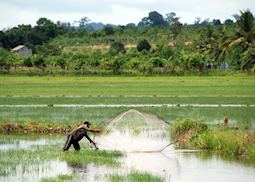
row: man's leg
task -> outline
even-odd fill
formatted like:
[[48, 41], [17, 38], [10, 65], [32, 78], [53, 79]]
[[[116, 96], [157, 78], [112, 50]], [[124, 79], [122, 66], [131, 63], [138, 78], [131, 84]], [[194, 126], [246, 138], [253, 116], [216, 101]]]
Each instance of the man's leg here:
[[80, 146], [78, 142], [73, 142], [73, 146], [76, 151], [79, 151], [80, 150]]
[[72, 135], [67, 135], [67, 139], [64, 147], [63, 146], [63, 151], [67, 151], [70, 147], [72, 143]]

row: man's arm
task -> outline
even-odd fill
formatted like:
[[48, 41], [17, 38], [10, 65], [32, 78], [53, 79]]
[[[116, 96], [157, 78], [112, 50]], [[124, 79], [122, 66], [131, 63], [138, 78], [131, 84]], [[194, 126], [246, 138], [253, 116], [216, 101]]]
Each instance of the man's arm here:
[[88, 128], [88, 127], [83, 125], [82, 128], [83, 128], [88, 131], [91, 132], [100, 132], [100, 130], [98, 129], [94, 129]]
[[87, 134], [86, 132], [84, 136], [88, 139], [90, 143], [92, 143], [97, 150], [99, 148], [97, 147], [95, 142], [92, 140], [90, 138]]
[[84, 136], [88, 139], [90, 143], [94, 143], [95, 142], [91, 139], [90, 138], [87, 134], [86, 132]]

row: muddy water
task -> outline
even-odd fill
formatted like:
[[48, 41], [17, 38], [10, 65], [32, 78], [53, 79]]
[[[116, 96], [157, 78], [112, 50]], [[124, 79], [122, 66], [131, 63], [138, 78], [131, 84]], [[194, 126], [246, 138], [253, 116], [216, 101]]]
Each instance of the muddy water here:
[[5, 151], [14, 149], [15, 150], [19, 150], [23, 149], [24, 150], [28, 150], [32, 148], [30, 147], [41, 145], [46, 145], [55, 144], [60, 142], [59, 140], [55, 140], [42, 138], [41, 139], [33, 140], [13, 140], [0, 144], [0, 151]]
[[[154, 133], [151, 129], [145, 129], [139, 132], [141, 133], [115, 132], [103, 136], [95, 138], [100, 148], [106, 150], [120, 150], [124, 152], [125, 156], [119, 160], [122, 162], [121, 168], [113, 169], [92, 164], [77, 166], [71, 166], [65, 162], [56, 160], [30, 165], [24, 169], [21, 165], [17, 166], [15, 171], [6, 176], [0, 176], [0, 181], [6, 182], [23, 181], [39, 181], [43, 178], [48, 177], [55, 177], [61, 174], [75, 174], [77, 175], [76, 179], [80, 179], [88, 181], [108, 181], [103, 177], [112, 173], [117, 174], [124, 174], [132, 170], [142, 171], [161, 176], [163, 177], [165, 181], [178, 182], [196, 182], [200, 181], [225, 182], [229, 181], [234, 182], [238, 182], [242, 181], [249, 182], [254, 182], [255, 176], [255, 168], [238, 163], [225, 161], [215, 156], [205, 159], [201, 156], [199, 151], [183, 150], [175, 150], [173, 145], [160, 152], [159, 151], [170, 142], [165, 131], [156, 130]], [[18, 143], [23, 144], [27, 144], [27, 151], [32, 145], [45, 145], [45, 141], [56, 142], [56, 140], [45, 139], [40, 139], [38, 140], [26, 141], [22, 140]], [[0, 144], [0, 150], [10, 150], [19, 145], [15, 142]]]
[[67, 164], [68, 163], [64, 162], [55, 160], [54, 161], [50, 161], [38, 163], [36, 164], [32, 164], [25, 168], [21, 165], [19, 165], [15, 167], [15, 171], [12, 170], [14, 169], [10, 169], [10, 175], [4, 176], [0, 176], [0, 181], [3, 182], [19, 182], [17, 181], [24, 182], [33, 182], [40, 181], [42, 178], [46, 178], [55, 177], [61, 174], [71, 174], [72, 170]]
[[131, 136], [126, 133], [117, 133], [119, 132], [112, 133], [99, 140], [106, 143], [98, 145], [106, 150], [117, 149], [126, 153], [126, 156], [121, 160], [123, 169], [133, 169], [161, 176], [167, 181], [176, 182], [188, 182], [209, 181], [227, 182], [225, 181], [238, 182], [242, 181], [249, 182], [254, 182], [255, 178], [255, 168], [249, 167], [238, 163], [225, 161], [215, 156], [213, 156], [207, 159], [200, 157], [199, 151], [185, 150], [175, 150], [173, 145], [160, 152], [160, 150], [170, 142], [164, 131], [160, 135], [158, 129], [155, 136], [152, 130], [144, 130], [148, 133], [144, 132], [135, 136]]
[[[214, 156], [204, 159], [200, 151], [184, 150], [176, 150], [173, 144], [168, 147], [164, 147], [171, 143], [166, 123], [165, 123], [156, 117], [145, 113], [141, 113], [135, 110], [131, 110], [116, 117], [110, 124], [109, 132], [97, 139], [98, 144], [101, 149], [108, 150], [119, 150], [124, 152], [127, 155], [121, 159], [122, 164], [122, 168], [128, 170], [132, 169], [140, 171], [148, 172], [152, 174], [158, 175], [163, 177], [165, 181], [178, 182], [187, 182], [209, 181], [227, 182], [225, 181], [238, 182], [242, 181], [249, 182], [254, 182], [255, 178], [255, 168], [246, 166], [239, 163], [229, 162], [223, 160], [216, 156]], [[130, 123], [137, 125], [130, 128]], [[137, 118], [140, 122], [136, 122]]]
[[[160, 176], [166, 181], [177, 182], [229, 182], [238, 182], [242, 181], [249, 182], [254, 182], [255, 178], [255, 168], [240, 163], [225, 161], [215, 155], [208, 157], [201, 153], [201, 151], [183, 150], [177, 150], [173, 144], [164, 149], [170, 142], [170, 138], [168, 134], [166, 123], [154, 116], [133, 110], [131, 110], [119, 115], [110, 122], [107, 132], [94, 138], [97, 143], [100, 150], [121, 150], [125, 155], [120, 159], [121, 167], [117, 168], [111, 168], [104, 166], [99, 166], [92, 164], [86, 164], [79, 166], [72, 166], [63, 161], [59, 161], [55, 160], [36, 164], [31, 164], [25, 169], [21, 166], [17, 166], [15, 171], [6, 176], [0, 176], [0, 181], [12, 182], [17, 181], [39, 181], [45, 177], [55, 177], [61, 174], [75, 174], [78, 181], [107, 181], [106, 175], [113, 174], [125, 174], [132, 170], [144, 172]], [[0, 143], [0, 152], [16, 149], [24, 149], [31, 150], [32, 146], [41, 145], [47, 145], [51, 143], [62, 142], [57, 139], [40, 139], [38, 140], [12, 140]]]

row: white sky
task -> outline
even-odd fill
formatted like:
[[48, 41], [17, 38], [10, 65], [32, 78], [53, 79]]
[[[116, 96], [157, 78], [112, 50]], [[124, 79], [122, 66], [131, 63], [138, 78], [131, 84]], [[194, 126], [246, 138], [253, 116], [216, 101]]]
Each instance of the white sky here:
[[219, 19], [223, 21], [228, 18], [233, 19], [233, 14], [239, 14], [239, 11], [248, 9], [255, 15], [255, 0], [0, 0], [0, 29], [13, 27], [19, 24], [30, 24], [35, 25], [37, 20], [41, 17], [46, 17], [56, 22], [57, 20], [73, 22], [85, 16], [94, 22], [98, 22], [124, 25], [131, 22], [133, 23], [137, 23], [151, 11], [157, 11], [164, 16], [166, 13], [175, 12], [180, 19], [181, 23], [193, 23], [196, 17], [199, 17], [203, 19], [209, 18], [210, 20], [215, 19]]

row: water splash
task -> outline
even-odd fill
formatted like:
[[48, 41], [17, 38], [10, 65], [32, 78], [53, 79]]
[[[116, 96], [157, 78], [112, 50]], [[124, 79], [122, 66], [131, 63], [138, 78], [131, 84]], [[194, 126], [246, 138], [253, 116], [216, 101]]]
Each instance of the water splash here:
[[120, 114], [112, 120], [109, 124], [106, 129], [106, 133], [97, 138], [97, 142], [101, 148], [108, 150], [118, 150], [126, 152], [133, 152], [138, 151], [136, 152], [147, 151], [156, 151], [169, 144], [169, 136], [166, 130], [167, 124], [161, 120], [157, 117], [153, 115], [145, 113], [132, 109]]

